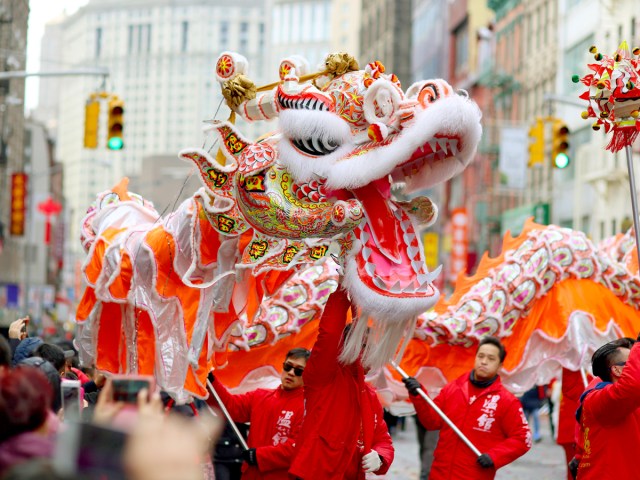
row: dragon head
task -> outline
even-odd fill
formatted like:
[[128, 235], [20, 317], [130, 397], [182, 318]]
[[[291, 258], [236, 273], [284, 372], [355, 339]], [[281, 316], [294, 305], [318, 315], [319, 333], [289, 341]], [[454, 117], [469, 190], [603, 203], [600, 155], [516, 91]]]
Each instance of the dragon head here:
[[[387, 74], [381, 62], [373, 62], [360, 71], [355, 61], [345, 54], [335, 54], [326, 60], [327, 69], [320, 75], [303, 75], [308, 66], [298, 58], [285, 59], [280, 66], [280, 83], [267, 89], [255, 89], [244, 75], [246, 61], [228, 52], [219, 57], [217, 72], [229, 107], [249, 121], [279, 118], [279, 131], [262, 141], [262, 148], [235, 148], [240, 134], [229, 135], [230, 124], [219, 125], [218, 130], [229, 160], [240, 165], [237, 170], [247, 172], [249, 166], [259, 165], [260, 175], [281, 179], [275, 172], [282, 168], [293, 181], [290, 190], [299, 194], [306, 191], [321, 192], [323, 199], [352, 202], [350, 209], [361, 207], [363, 218], [343, 226], [339, 233], [352, 235], [343, 263], [345, 271], [344, 283], [355, 301], [370, 317], [387, 321], [392, 318], [408, 322], [437, 302], [438, 292], [432, 283], [437, 273], [428, 272], [418, 231], [434, 222], [438, 210], [427, 197], [418, 197], [408, 202], [397, 201], [392, 194], [392, 188], [402, 186], [406, 192], [415, 192], [445, 181], [463, 170], [471, 160], [481, 136], [480, 111], [465, 93], [461, 94], [443, 80], [428, 80], [415, 83], [404, 93], [395, 74]], [[273, 221], [263, 227], [255, 223], [256, 215], [247, 221], [257, 230], [273, 234]], [[247, 175], [238, 182], [237, 198], [246, 198]], [[268, 152], [268, 161], [263, 156], [256, 160], [256, 151]], [[265, 199], [274, 198], [273, 190], [263, 192]], [[314, 202], [302, 194], [308, 205]], [[272, 168], [272, 173], [264, 175], [267, 168]], [[351, 357], [357, 355], [354, 345]]]

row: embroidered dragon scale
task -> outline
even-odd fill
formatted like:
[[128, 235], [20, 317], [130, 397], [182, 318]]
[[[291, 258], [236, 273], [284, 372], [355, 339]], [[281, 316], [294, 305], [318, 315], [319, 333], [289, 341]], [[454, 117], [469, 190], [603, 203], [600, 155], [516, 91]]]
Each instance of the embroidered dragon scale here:
[[[448, 299], [441, 298], [432, 310], [419, 316], [412, 340], [407, 345], [401, 363], [402, 369], [417, 377], [434, 395], [443, 385], [473, 368], [476, 341], [486, 335], [500, 337], [508, 352], [501, 375], [503, 383], [510, 391], [522, 393], [537, 383], [543, 384], [560, 377], [562, 368], [575, 372], [588, 367], [593, 351], [606, 342], [622, 336], [635, 338], [640, 328], [640, 280], [632, 230], [595, 244], [582, 232], [552, 225], [544, 226], [528, 221], [519, 237], [504, 236], [502, 253], [495, 258], [483, 257], [474, 276], [458, 278], [455, 291]], [[228, 363], [235, 368], [220, 369], [218, 373], [226, 385], [242, 391], [277, 381], [276, 363], [291, 345], [311, 346], [313, 342], [305, 326], [298, 334], [269, 346], [273, 351], [271, 369], [262, 367], [265, 355], [257, 351], [229, 353]], [[406, 390], [396, 373], [387, 370], [371, 379], [387, 403], [399, 412], [406, 410], [406, 402], [393, 403], [406, 397]]]
[[[475, 103], [440, 79], [417, 82], [404, 93], [396, 76], [387, 74], [378, 61], [361, 70], [345, 54], [329, 56], [325, 73], [308, 82], [306, 62], [294, 55], [280, 64], [281, 82], [254, 97], [235, 94], [252, 88], [246, 77], [247, 61], [235, 53], [224, 52], [218, 60], [216, 72], [228, 102], [235, 112], [250, 121], [279, 119], [278, 130], [254, 143], [243, 136], [230, 121], [212, 121], [209, 127], [217, 134], [224, 161], [219, 162], [203, 149], [186, 149], [179, 156], [197, 165], [204, 186], [167, 217], [161, 219], [149, 204], [126, 191], [126, 182], [101, 195], [84, 220], [83, 242], [89, 253], [83, 269], [89, 285], [78, 310], [78, 339], [83, 357], [106, 371], [154, 372], [160, 385], [174, 395], [205, 395], [203, 381], [212, 364], [212, 352], [226, 349], [233, 330], [237, 349], [272, 343], [318, 317], [330, 293], [337, 288], [340, 270], [344, 287], [373, 326], [362, 361], [373, 367], [384, 365], [418, 315], [432, 307], [440, 295], [432, 283], [438, 272], [429, 272], [425, 266], [419, 232], [436, 220], [437, 208], [426, 196], [400, 202], [392, 194], [392, 189], [402, 187], [410, 194], [442, 182], [462, 171], [472, 158], [481, 135], [480, 112]], [[360, 321], [348, 339], [343, 359], [352, 360], [359, 356], [368, 321]]]

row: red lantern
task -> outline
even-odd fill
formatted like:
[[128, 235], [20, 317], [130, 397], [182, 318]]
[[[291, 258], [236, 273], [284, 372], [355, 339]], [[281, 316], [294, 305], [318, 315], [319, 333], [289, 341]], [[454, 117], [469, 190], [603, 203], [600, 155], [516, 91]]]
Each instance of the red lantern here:
[[50, 242], [51, 230], [51, 222], [50, 220], [52, 215], [58, 215], [62, 210], [62, 205], [49, 197], [46, 201], [41, 202], [37, 205], [38, 211], [44, 214], [46, 218], [45, 231], [45, 243], [47, 246]]

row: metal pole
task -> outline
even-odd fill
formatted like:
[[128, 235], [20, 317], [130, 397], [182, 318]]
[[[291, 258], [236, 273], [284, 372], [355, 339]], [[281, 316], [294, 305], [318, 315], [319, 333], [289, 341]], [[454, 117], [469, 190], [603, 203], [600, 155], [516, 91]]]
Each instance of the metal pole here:
[[[447, 416], [435, 403], [422, 389], [418, 389], [417, 392], [436, 412], [449, 426], [460, 438], [479, 458], [482, 454], [475, 446], [459, 429]], [[409, 378], [409, 377], [403, 369], [397, 365], [398, 364], [394, 361], [389, 362], [404, 379]]]
[[640, 231], [638, 227], [639, 220], [638, 216], [637, 193], [636, 187], [631, 145], [626, 145], [625, 149], [627, 160], [627, 164], [629, 176], [629, 181], [630, 187], [633, 218], [636, 247], [637, 258], [640, 266]]
[[73, 76], [100, 76], [105, 77], [109, 76], [109, 72], [108, 68], [102, 68], [91, 68], [79, 69], [64, 71], [37, 72], [17, 71], [0, 72], [0, 80], [16, 78], [22, 78], [35, 76], [40, 77], [50, 77]]
[[580, 371], [583, 383], [585, 388], [588, 386], [588, 382], [586, 372], [584, 368], [585, 367], [580, 367]]
[[242, 435], [235, 424], [226, 408], [215, 389], [209, 380], [207, 378], [207, 386], [212, 395], [214, 396], [221, 410], [232, 428], [238, 439], [241, 445], [245, 450], [249, 450], [248, 446]]

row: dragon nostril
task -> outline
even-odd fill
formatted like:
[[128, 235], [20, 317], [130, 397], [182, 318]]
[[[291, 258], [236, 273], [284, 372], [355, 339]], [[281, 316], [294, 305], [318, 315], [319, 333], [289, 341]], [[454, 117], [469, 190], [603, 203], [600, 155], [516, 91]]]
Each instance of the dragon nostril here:
[[469, 95], [467, 91], [463, 89], [458, 89], [456, 93], [460, 96], [467, 98], [469, 98]]

